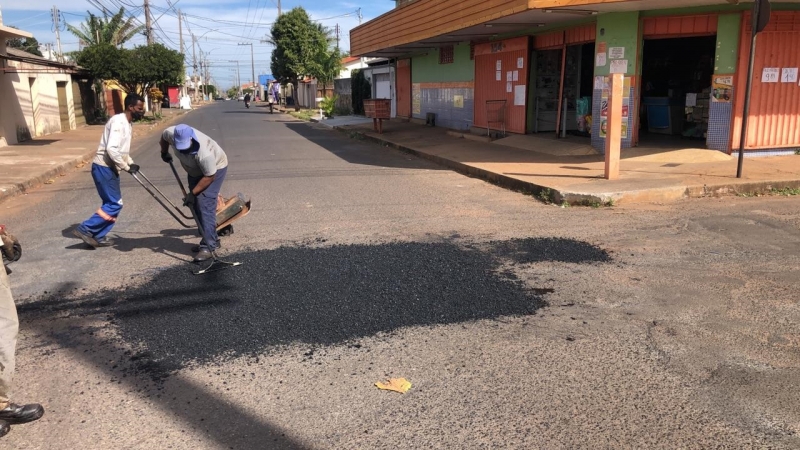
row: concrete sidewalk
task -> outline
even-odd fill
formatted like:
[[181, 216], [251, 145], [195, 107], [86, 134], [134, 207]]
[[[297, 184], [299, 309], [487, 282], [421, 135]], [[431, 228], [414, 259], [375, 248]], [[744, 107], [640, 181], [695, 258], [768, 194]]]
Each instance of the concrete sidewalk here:
[[373, 131], [371, 123], [364, 123], [364, 118], [353, 118], [351, 123], [344, 118], [320, 123], [365, 139], [396, 148], [439, 163], [462, 173], [481, 178], [505, 187], [546, 196], [555, 203], [588, 204], [615, 202], [662, 202], [688, 198], [743, 193], [765, 193], [774, 188], [800, 188], [800, 156], [762, 157], [745, 158], [743, 178], [736, 179], [737, 158], [713, 150], [701, 149], [670, 150], [662, 148], [639, 148], [623, 150], [619, 180], [611, 181], [603, 179], [605, 159], [574, 139], [558, 140], [554, 138], [529, 136], [513, 137], [511, 144], [502, 140], [489, 142], [485, 137], [461, 134], [441, 128], [434, 128], [398, 120], [384, 121], [383, 135]]
[[[53, 134], [12, 146], [0, 147], [0, 203], [8, 198], [18, 195], [43, 184], [49, 184], [55, 178], [92, 161], [105, 125], [87, 125], [71, 131]], [[133, 125], [134, 146], [136, 140], [152, 132], [158, 128], [165, 127], [179, 117], [189, 112], [189, 110], [164, 109], [160, 120], [147, 123], [137, 123]]]

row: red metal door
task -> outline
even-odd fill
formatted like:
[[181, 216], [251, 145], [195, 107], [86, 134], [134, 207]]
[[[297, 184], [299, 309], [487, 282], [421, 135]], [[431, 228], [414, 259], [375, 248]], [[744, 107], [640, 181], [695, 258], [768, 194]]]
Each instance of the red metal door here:
[[[797, 50], [800, 46], [800, 12], [779, 11], [772, 13], [769, 25], [757, 38], [747, 136], [745, 149], [764, 149], [791, 148], [800, 146], [800, 86], [798, 80], [782, 79], [783, 71], [788, 68], [800, 68], [800, 54]], [[749, 59], [751, 24], [750, 13], [743, 16], [743, 29], [740, 47], [739, 65], [735, 82], [736, 113], [732, 133], [732, 148], [738, 151], [740, 139], [746, 77]], [[778, 69], [778, 79], [774, 82], [762, 82], [765, 67]]]
[[396, 113], [397, 117], [411, 118], [411, 59], [403, 59], [397, 61], [397, 82], [396, 86], [397, 96], [397, 109]]
[[[503, 116], [506, 131], [522, 134], [526, 133], [526, 122], [529, 69], [529, 37], [523, 37], [502, 41], [475, 45], [474, 127], [487, 127], [487, 117], [492, 116], [496, 118], [497, 112], [492, 110], [493, 106], [487, 106], [487, 102], [506, 101]], [[491, 123], [491, 129], [500, 129], [499, 123]]]

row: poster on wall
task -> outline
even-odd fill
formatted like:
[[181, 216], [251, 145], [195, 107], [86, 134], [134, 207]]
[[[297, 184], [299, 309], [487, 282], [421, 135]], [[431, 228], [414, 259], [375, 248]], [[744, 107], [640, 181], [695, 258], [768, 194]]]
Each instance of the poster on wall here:
[[624, 59], [625, 57], [625, 48], [623, 47], [610, 47], [608, 52], [609, 56], [609, 59]]
[[464, 96], [462, 95], [454, 95], [453, 97], [454, 107], [457, 108], [464, 108]]
[[526, 85], [515, 85], [514, 88], [514, 106], [525, 106], [525, 91]]
[[781, 83], [797, 83], [798, 79], [798, 68], [783, 68], [781, 74]]
[[[602, 77], [596, 77], [601, 79], [601, 86], [602, 91], [601, 95], [601, 99], [608, 99], [610, 90], [610, 82], [608, 76]], [[630, 97], [631, 89], [631, 77], [624, 77], [623, 88], [623, 98], [627, 99]], [[597, 85], [598, 81], [600, 81], [596, 79], [595, 84]]]
[[501, 71], [502, 69], [502, 64], [501, 60], [496, 60], [496, 69], [497, 71]]
[[496, 71], [496, 81], [502, 81], [502, 71]]
[[628, 60], [623, 59], [621, 60], [612, 60], [610, 64], [610, 73], [615, 74], [623, 74], [627, 73], [628, 64]]
[[712, 77], [712, 93], [711, 98], [712, 102], [720, 102], [729, 103], [732, 97], [733, 81], [733, 75], [716, 75]]
[[518, 57], [517, 60], [517, 68], [520, 69], [524, 68], [524, 58], [522, 57]]
[[597, 52], [600, 53], [606, 53], [607, 51], [607, 43], [603, 41], [602, 41], [597, 44]]
[[421, 115], [421, 85], [418, 83], [414, 83], [412, 86], [412, 114], [417, 115]]
[[520, 71], [517, 70], [513, 71], [513, 77], [512, 81], [515, 82], [519, 81], [519, 72]]
[[513, 72], [511, 71], [507, 71], [506, 76], [506, 81], [508, 82], [513, 81]]
[[761, 78], [762, 83], [778, 83], [780, 68], [764, 68], [762, 74], [762, 80]]
[[596, 66], [599, 67], [605, 67], [607, 63], [607, 56], [605, 52], [601, 53], [596, 54]]
[[506, 85], [506, 91], [507, 93], [511, 93], [513, 89], [512, 88], [512, 82], [508, 81]]

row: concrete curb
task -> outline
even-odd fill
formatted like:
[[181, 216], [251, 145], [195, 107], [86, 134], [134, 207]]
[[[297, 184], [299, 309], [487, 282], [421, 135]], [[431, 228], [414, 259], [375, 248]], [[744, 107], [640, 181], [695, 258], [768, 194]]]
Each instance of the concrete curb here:
[[[48, 180], [68, 173], [76, 169], [78, 165], [92, 160], [97, 152], [96, 148], [83, 155], [56, 166], [39, 175], [34, 176], [24, 181], [10, 185], [10, 187], [0, 186], [0, 203], [16, 196], [24, 194], [31, 190], [39, 187], [45, 184]], [[169, 120], [152, 124], [166, 125], [178, 118], [184, 116], [194, 110], [188, 110], [187, 113], [181, 114], [174, 116]], [[148, 136], [156, 130], [150, 130], [143, 136]]]
[[600, 193], [570, 192], [514, 178], [427, 153], [358, 131], [337, 126], [336, 130], [383, 146], [390, 147], [435, 163], [471, 177], [479, 178], [501, 187], [526, 194], [545, 197], [552, 203], [568, 203], [572, 205], [604, 205], [622, 203], [661, 202], [671, 202], [688, 198], [718, 197], [729, 195], [756, 194], [767, 194], [774, 188], [800, 188], [800, 180], [774, 181], [759, 181], [747, 183], [727, 183], [711, 185], [679, 186], [628, 191]]

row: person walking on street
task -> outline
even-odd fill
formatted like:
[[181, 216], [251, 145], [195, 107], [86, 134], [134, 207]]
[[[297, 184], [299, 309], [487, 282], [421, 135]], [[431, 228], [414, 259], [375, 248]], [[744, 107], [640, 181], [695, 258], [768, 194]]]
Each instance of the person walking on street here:
[[144, 114], [142, 98], [135, 94], [129, 94], [125, 99], [124, 103], [125, 111], [114, 116], [106, 123], [95, 158], [94, 158], [91, 171], [97, 190], [102, 201], [102, 206], [88, 219], [83, 222], [74, 230], [73, 234], [92, 247], [106, 247], [114, 244], [106, 236], [113, 227], [121, 211], [123, 204], [121, 194], [119, 172], [124, 171], [134, 174], [138, 172], [139, 166], [130, 158], [130, 149], [132, 137], [132, 129], [131, 122], [142, 118]]
[[173, 159], [169, 151], [171, 145], [176, 156], [187, 173], [189, 190], [183, 204], [191, 207], [199, 222], [202, 239], [198, 246], [193, 247], [192, 251], [197, 253], [194, 262], [204, 261], [211, 258], [211, 251], [218, 249], [220, 244], [216, 228], [216, 210], [219, 193], [227, 172], [228, 161], [225, 152], [213, 139], [185, 124], [165, 128], [160, 141], [162, 161], [170, 163]]
[[[5, 266], [0, 269], [0, 437], [6, 435], [10, 430], [11, 425], [23, 424], [37, 420], [43, 416], [44, 408], [39, 404], [33, 404], [19, 405], [11, 402], [9, 397], [12, 385], [12, 379], [15, 368], [15, 353], [19, 323], [16, 309], [9, 283]], [[0, 247], [4, 243], [0, 239]]]

